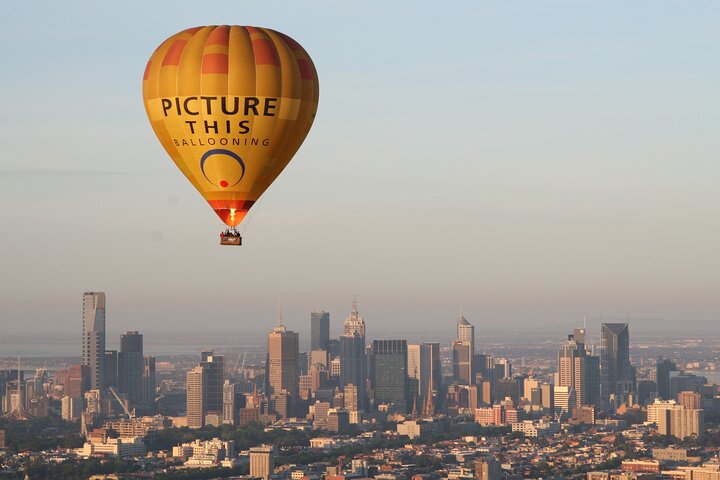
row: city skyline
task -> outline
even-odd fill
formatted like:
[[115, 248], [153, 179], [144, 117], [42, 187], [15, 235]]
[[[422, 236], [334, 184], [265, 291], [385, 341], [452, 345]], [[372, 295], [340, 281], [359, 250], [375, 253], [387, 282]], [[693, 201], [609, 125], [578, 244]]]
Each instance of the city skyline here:
[[4, 251], [0, 292], [0, 476], [38, 480], [65, 478], [219, 478], [277, 480], [491, 480], [559, 478], [597, 480], [720, 480], [720, 175], [718, 123], [720, 108], [720, 4], [712, 0], [682, 4], [668, 0], [471, 2], [251, 2], [175, 0], [104, 2], [38, 0], [5, 4], [1, 33], [3, 113], [0, 117], [0, 244]]

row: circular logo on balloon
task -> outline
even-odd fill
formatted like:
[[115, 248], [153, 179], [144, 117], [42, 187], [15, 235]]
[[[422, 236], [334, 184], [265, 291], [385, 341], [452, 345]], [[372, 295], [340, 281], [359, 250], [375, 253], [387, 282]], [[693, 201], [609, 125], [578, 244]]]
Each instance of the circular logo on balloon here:
[[245, 173], [245, 165], [241, 158], [235, 153], [229, 150], [223, 149], [213, 149], [206, 152], [202, 157], [200, 161], [200, 169], [207, 180], [214, 185], [221, 188], [228, 188], [237, 185], [242, 179]]

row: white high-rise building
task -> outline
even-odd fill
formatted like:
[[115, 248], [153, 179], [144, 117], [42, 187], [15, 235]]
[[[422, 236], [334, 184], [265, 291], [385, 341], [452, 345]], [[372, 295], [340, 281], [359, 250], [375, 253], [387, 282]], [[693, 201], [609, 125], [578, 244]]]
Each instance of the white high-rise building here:
[[90, 383], [90, 389], [95, 389], [102, 390], [105, 386], [104, 372], [105, 368], [105, 335], [106, 313], [106, 301], [104, 292], [85, 292], [83, 296], [83, 334], [82, 357], [82, 364], [89, 367]]
[[461, 311], [457, 324], [457, 341], [465, 341], [470, 342], [471, 348], [470, 354], [474, 355], [475, 351], [474, 326], [467, 321], [462, 312]]
[[554, 403], [555, 413], [562, 415], [562, 417], [569, 418], [573, 410], [576, 406], [576, 397], [574, 388], [569, 386], [564, 386], [554, 385]]

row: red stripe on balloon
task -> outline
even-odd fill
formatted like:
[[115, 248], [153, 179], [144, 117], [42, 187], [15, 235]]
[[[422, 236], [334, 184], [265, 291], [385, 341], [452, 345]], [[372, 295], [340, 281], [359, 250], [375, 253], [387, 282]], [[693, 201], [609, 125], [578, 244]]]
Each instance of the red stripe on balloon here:
[[270, 41], [266, 39], [253, 39], [252, 43], [254, 51], [255, 61], [256, 65], [274, 65], [279, 66], [280, 62], [274, 47]]
[[178, 66], [183, 51], [187, 43], [187, 41], [183, 39], [176, 39], [167, 52], [163, 60], [162, 65], [173, 65]]
[[217, 26], [211, 33], [207, 38], [206, 45], [218, 45], [229, 46], [229, 27], [225, 26]]
[[207, 54], [203, 56], [202, 65], [202, 74], [228, 74], [228, 54], [219, 54], [215, 53], [213, 54]]

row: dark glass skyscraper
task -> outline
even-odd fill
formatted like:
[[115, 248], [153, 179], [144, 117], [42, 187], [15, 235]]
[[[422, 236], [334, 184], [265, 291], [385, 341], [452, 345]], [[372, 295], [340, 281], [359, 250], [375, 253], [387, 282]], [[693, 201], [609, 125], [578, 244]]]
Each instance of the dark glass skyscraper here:
[[661, 399], [667, 400], [671, 399], [670, 388], [670, 371], [678, 371], [677, 365], [668, 359], [658, 358], [656, 366], [656, 376], [657, 392]]
[[330, 313], [323, 311], [316, 311], [311, 313], [311, 350], [328, 350], [329, 334], [329, 321]]
[[120, 349], [118, 356], [118, 387], [120, 391], [127, 394], [130, 401], [134, 404], [141, 402], [143, 397], [142, 390], [142, 381], [144, 368], [143, 351], [143, 335], [135, 331], [129, 331], [121, 336]]
[[344, 335], [340, 337], [340, 363], [341, 367], [340, 376], [340, 387], [343, 388], [348, 385], [351, 384], [357, 387], [357, 397], [358, 409], [365, 409], [365, 386], [367, 377], [366, 368], [365, 344], [363, 338], [356, 332], [350, 335]]
[[202, 360], [200, 364], [203, 370], [203, 378], [205, 390], [204, 409], [204, 413], [213, 412], [222, 414], [224, 374], [224, 357], [221, 355], [216, 355], [211, 351], [204, 351], [202, 354]]
[[372, 382], [375, 405], [383, 403], [395, 405], [398, 410], [406, 411], [408, 407], [407, 402], [407, 340], [373, 340], [373, 370], [374, 376]]
[[622, 396], [633, 391], [633, 373], [629, 353], [629, 331], [627, 323], [601, 323], [601, 353], [600, 358], [601, 392], [602, 400], [607, 402], [611, 395]]

